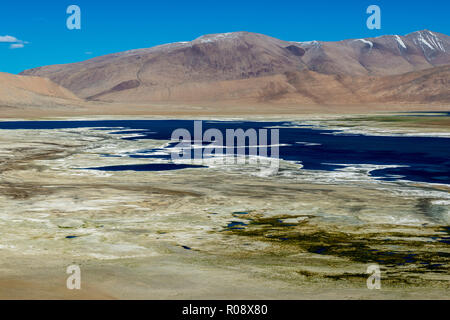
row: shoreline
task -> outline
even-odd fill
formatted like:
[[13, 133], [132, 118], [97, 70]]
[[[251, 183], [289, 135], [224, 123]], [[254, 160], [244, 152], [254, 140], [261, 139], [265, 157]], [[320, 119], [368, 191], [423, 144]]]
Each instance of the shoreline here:
[[326, 115], [333, 116], [352, 115], [350, 114], [373, 115], [379, 113], [412, 112], [417, 111], [450, 111], [450, 105], [382, 105], [378, 104], [370, 105], [299, 105], [277, 104], [267, 104], [244, 102], [201, 102], [197, 104], [193, 102], [185, 103], [155, 103], [146, 105], [140, 104], [107, 103], [101, 102], [83, 102], [75, 105], [57, 106], [51, 108], [42, 106], [24, 106], [16, 107], [0, 106], [0, 118], [37, 119], [59, 117], [87, 117], [110, 116], [123, 118], [128, 116], [135, 117], [141, 116], [146, 117], [173, 117], [177, 118], [194, 117], [275, 117], [310, 117]]

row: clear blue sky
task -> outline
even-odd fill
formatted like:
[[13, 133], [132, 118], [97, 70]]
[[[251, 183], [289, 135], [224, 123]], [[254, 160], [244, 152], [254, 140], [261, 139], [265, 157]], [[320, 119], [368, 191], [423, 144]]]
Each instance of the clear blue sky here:
[[[338, 0], [334, 1], [316, 0], [271, 0], [208, 0], [159, 0], [69, 0], [24, 0], [7, 1], [0, 2], [0, 40], [7, 35], [14, 37], [19, 41], [14, 47], [24, 47], [12, 49], [11, 42], [0, 42], [0, 71], [5, 72], [17, 73], [25, 69], [44, 65], [77, 62], [97, 56], [131, 49], [147, 47], [165, 43], [191, 40], [205, 34], [238, 31], [246, 31], [262, 33], [285, 40], [299, 41], [322, 40], [326, 41], [378, 36], [384, 34], [406, 34], [417, 30], [428, 29], [450, 35], [450, 0]], [[66, 27], [66, 8], [73, 3], [81, 8], [82, 29], [69, 31]], [[382, 12], [382, 30], [369, 30], [366, 26], [367, 15], [366, 8], [372, 4], [380, 5]]]

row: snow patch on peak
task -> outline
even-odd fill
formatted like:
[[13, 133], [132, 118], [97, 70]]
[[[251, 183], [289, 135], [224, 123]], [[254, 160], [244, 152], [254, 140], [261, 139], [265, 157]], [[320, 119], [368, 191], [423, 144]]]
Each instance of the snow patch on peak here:
[[318, 41], [314, 40], [312, 41], [302, 41], [304, 42], [289, 41], [290, 43], [298, 45], [303, 48], [319, 48], [321, 47], [321, 43]]
[[317, 41], [318, 40], [315, 40], [311, 41], [302, 41], [304, 42], [288, 41], [291, 43], [299, 46], [303, 48], [310, 49], [317, 48], [321, 48], [322, 45], [321, 42]]
[[241, 33], [239, 32], [229, 32], [231, 33], [226, 33], [214, 34], [204, 35], [194, 40], [196, 42], [204, 43], [220, 41], [221, 40], [234, 39], [238, 38]]
[[424, 31], [419, 31], [414, 34], [413, 42], [417, 45], [421, 47], [424, 52], [425, 52], [426, 48], [427, 48], [433, 51], [437, 50], [439, 51], [446, 52], [446, 50], [444, 44], [440, 38], [435, 34], [430, 31], [426, 30]]
[[355, 39], [357, 40], [353, 40], [353, 42], [360, 41], [364, 43], [369, 45], [372, 50], [373, 47], [373, 43], [370, 41], [363, 39]]
[[432, 50], [435, 48], [429, 43], [427, 41], [420, 32], [418, 36], [415, 40], [414, 38], [414, 41], [415, 43], [421, 45], [422, 48], [422, 45], [426, 45], [428, 47]]
[[399, 45], [405, 49], [407, 49], [407, 47], [400, 37], [397, 35], [394, 36]]
[[303, 44], [308, 45], [315, 45], [320, 43], [316, 40], [314, 40], [312, 41], [296, 42], [295, 43]]
[[444, 52], [446, 51], [443, 43], [441, 39], [436, 35], [433, 32], [429, 31], [428, 32], [429, 37], [428, 37], [430, 42], [440, 50]]

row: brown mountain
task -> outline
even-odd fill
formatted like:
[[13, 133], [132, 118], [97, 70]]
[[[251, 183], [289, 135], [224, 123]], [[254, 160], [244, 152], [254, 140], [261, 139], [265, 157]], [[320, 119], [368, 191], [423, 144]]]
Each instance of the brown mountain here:
[[4, 73], [0, 73], [0, 106], [16, 107], [19, 106], [45, 106], [49, 107], [57, 105], [66, 105], [69, 103], [76, 103], [80, 102], [80, 99], [70, 91], [56, 84], [48, 79], [31, 76], [21, 76]]
[[311, 71], [293, 72], [286, 73], [282, 81], [274, 82], [271, 86], [272, 90], [264, 90], [265, 95], [259, 95], [263, 100], [274, 102], [294, 103], [298, 102], [306, 104], [329, 105], [362, 104], [360, 105], [379, 103], [391, 105], [406, 104], [450, 103], [450, 65], [412, 72], [399, 75], [381, 76], [326, 75]]
[[424, 30], [412, 33], [405, 36], [390, 35], [374, 38], [343, 40], [338, 42], [321, 42], [315, 41], [297, 44], [307, 51], [303, 60], [311, 70], [327, 74], [372, 75], [394, 75], [450, 64], [450, 36], [430, 31]]
[[91, 100], [146, 103], [159, 101], [170, 102], [225, 101], [276, 102], [316, 104], [367, 103], [375, 102], [392, 103], [426, 103], [430, 102], [445, 103], [450, 102], [448, 87], [450, 56], [450, 36], [425, 30], [402, 36], [384, 36], [376, 38], [346, 40], [337, 42], [296, 42], [284, 41], [260, 34], [241, 32], [207, 35], [190, 42], [182, 42], [108, 55], [73, 64], [47, 66], [25, 71], [21, 74], [46, 77], [75, 93], [80, 97]]

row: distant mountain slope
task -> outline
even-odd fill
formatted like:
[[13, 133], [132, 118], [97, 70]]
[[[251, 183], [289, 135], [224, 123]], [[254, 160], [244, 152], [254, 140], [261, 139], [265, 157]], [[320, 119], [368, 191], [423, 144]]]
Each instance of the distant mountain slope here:
[[341, 104], [371, 104], [375, 103], [392, 104], [416, 104], [439, 103], [450, 103], [450, 65], [397, 75], [385, 76], [370, 76], [328, 75], [321, 74], [311, 71], [305, 71], [286, 74], [286, 81], [283, 85], [278, 83], [278, 88], [284, 88], [274, 92], [268, 97], [271, 101], [278, 102], [300, 101], [307, 99], [309, 103], [326, 105]]
[[37, 77], [12, 75], [7, 73], [0, 73], [0, 105], [5, 106], [18, 106], [43, 105], [50, 106], [56, 104], [65, 104], [69, 102], [78, 102], [81, 100], [78, 97], [68, 90], [56, 84], [48, 79]]
[[164, 89], [170, 90], [174, 86], [186, 83], [201, 82], [209, 82], [242, 79], [274, 74], [287, 71], [305, 68], [300, 57], [285, 48], [289, 43], [263, 35], [244, 32], [203, 36], [191, 42], [178, 43], [159, 46], [153, 48], [136, 50], [95, 58], [81, 63], [43, 67], [26, 71], [22, 74], [43, 76], [47, 77], [67, 88], [84, 98], [101, 98], [102, 95], [114, 92], [128, 90], [149, 92]]
[[411, 33], [405, 36], [391, 35], [382, 36], [377, 38], [355, 39], [336, 42], [322, 42], [316, 41], [297, 44], [307, 51], [303, 60], [310, 70], [328, 74], [371, 75], [393, 75], [450, 64], [450, 36], [426, 30]]
[[[229, 100], [272, 101], [288, 100], [294, 103], [330, 103], [337, 102], [348, 103], [366, 101], [387, 101], [404, 99], [397, 101], [448, 102], [447, 86], [441, 86], [442, 81], [448, 81], [448, 69], [438, 70], [437, 67], [450, 65], [450, 37], [440, 33], [424, 30], [401, 36], [384, 36], [376, 38], [346, 40], [337, 42], [296, 42], [284, 41], [260, 34], [245, 32], [207, 35], [190, 42], [181, 42], [108, 55], [73, 64], [48, 66], [24, 71], [23, 75], [34, 75], [46, 77], [72, 91], [80, 97], [92, 100], [146, 103], [156, 101], [208, 101]], [[409, 77], [419, 77], [408, 82]], [[429, 69], [429, 73], [419, 73]]]

